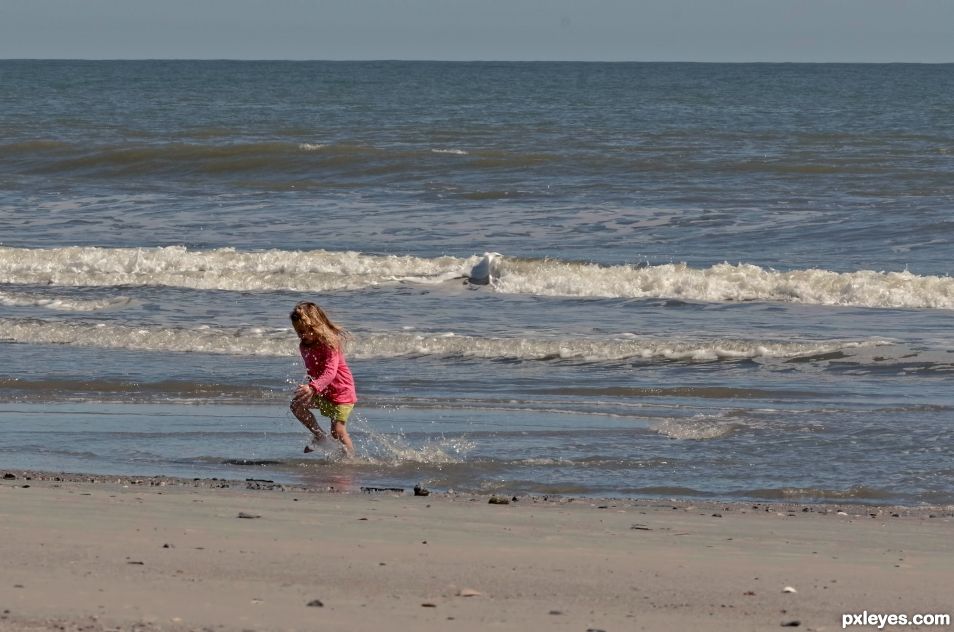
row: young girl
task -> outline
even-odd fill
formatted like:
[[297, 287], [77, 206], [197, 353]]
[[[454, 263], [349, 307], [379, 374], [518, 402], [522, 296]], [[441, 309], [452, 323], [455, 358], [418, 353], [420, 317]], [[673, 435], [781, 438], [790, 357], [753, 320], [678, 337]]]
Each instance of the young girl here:
[[[341, 443], [344, 452], [350, 457], [354, 455], [354, 448], [345, 426], [348, 418], [357, 400], [353, 377], [342, 352], [343, 343], [349, 335], [344, 329], [332, 322], [320, 307], [310, 302], [299, 302], [289, 316], [300, 341], [300, 350], [310, 381], [298, 386], [290, 407], [296, 417], [314, 436], [313, 442], [325, 441], [326, 437], [310, 408], [316, 408], [323, 415], [330, 419], [330, 434]], [[304, 451], [310, 453], [314, 449], [309, 444]]]

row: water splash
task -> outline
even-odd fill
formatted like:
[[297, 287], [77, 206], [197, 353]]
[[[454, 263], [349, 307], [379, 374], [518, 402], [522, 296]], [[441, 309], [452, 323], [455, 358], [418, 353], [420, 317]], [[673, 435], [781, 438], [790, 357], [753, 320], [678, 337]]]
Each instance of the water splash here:
[[442, 436], [434, 437], [428, 436], [422, 443], [415, 445], [401, 432], [385, 432], [374, 428], [361, 415], [357, 415], [349, 421], [350, 428], [358, 433], [351, 436], [355, 443], [359, 461], [376, 465], [399, 466], [411, 463], [427, 465], [443, 465], [463, 462], [468, 454], [476, 447], [476, 443], [464, 437], [447, 438]]

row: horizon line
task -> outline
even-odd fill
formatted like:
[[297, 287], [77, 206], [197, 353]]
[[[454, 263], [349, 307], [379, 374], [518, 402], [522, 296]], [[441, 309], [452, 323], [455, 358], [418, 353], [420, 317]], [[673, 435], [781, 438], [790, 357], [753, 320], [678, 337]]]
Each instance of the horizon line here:
[[952, 65], [954, 61], [793, 61], [760, 61], [756, 60], [738, 61], [662, 60], [587, 60], [565, 59], [440, 59], [396, 58], [361, 58], [345, 59], [323, 58], [251, 58], [207, 57], [2, 57], [0, 62], [48, 61], [73, 62], [245, 62], [259, 63], [266, 62], [307, 63], [430, 63], [465, 64], [488, 63], [539, 64], [556, 63], [591, 64], [655, 64], [750, 65], [759, 64], [772, 65]]

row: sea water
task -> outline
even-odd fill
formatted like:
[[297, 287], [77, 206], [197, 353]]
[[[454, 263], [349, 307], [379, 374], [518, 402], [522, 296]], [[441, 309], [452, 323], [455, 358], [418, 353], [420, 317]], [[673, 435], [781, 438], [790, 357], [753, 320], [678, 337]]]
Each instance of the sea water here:
[[[0, 77], [0, 467], [98, 473], [267, 479], [343, 489], [382, 485], [499, 493], [954, 504], [954, 287], [950, 261], [954, 231], [954, 65], [912, 65], [1, 61]], [[353, 333], [347, 351], [361, 398], [349, 425], [360, 456], [348, 463], [333, 450], [302, 454], [308, 436], [287, 408], [303, 370], [287, 314], [299, 300], [316, 300]], [[492, 278], [471, 278], [492, 251]]]

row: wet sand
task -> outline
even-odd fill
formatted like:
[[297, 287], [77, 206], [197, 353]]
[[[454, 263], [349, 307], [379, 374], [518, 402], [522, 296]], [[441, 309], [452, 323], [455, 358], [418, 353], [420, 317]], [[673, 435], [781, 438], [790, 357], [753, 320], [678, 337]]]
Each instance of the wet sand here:
[[842, 613], [953, 613], [950, 588], [954, 583], [954, 510], [950, 508], [905, 508], [850, 505], [798, 505], [520, 497], [498, 505], [485, 496], [380, 491], [340, 493], [271, 484], [267, 482], [90, 476], [0, 470], [0, 630], [370, 630], [687, 630], [841, 629]]

